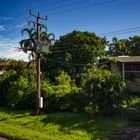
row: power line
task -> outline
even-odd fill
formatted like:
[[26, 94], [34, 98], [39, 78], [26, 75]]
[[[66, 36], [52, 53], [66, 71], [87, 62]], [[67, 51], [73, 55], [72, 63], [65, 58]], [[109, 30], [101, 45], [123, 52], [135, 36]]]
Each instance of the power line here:
[[[67, 1], [65, 0], [58, 0], [60, 1], [50, 3], [46, 4], [48, 3], [42, 4], [40, 6], [32, 7], [32, 9], [35, 9], [40, 8], [45, 6], [46, 7], [47, 7], [61, 3]], [[18, 18], [24, 16], [24, 13], [25, 15], [28, 11], [29, 10], [26, 10], [22, 11], [18, 14], [9, 18], [13, 19], [10, 21], [5, 22], [4, 24], [6, 24], [13, 21]]]
[[[67, 0], [60, 0], [56, 2], [47, 3], [39, 5], [41, 6], [32, 7], [32, 9], [35, 9], [45, 7], [45, 8], [48, 7], [53, 6], [64, 2]], [[67, 4], [54, 8], [56, 9], [60, 9], [64, 7], [68, 7], [76, 4], [83, 3], [91, 0], [82, 0], [82, 1], [70, 3], [71, 4]], [[4, 24], [6, 24], [13, 21], [18, 18], [24, 16], [24, 14], [26, 14], [28, 10], [25, 10], [20, 13], [10, 18], [14, 19], [13, 20], [5, 22]], [[108, 3], [115, 1], [116, 0], [108, 0], [110, 1], [106, 1], [99, 3], [92, 4], [88, 6], [80, 7], [81, 10], [81, 8], [86, 8], [90, 7], [94, 5], [100, 5]], [[77, 9], [71, 9], [74, 10], [79, 9], [79, 8], [75, 8]], [[53, 9], [48, 9], [51, 10], [55, 10]], [[63, 10], [62, 12], [64, 12]]]
[[102, 64], [106, 64], [108, 62], [104, 62], [95, 64], [91, 64], [77, 63], [71, 63], [65, 62], [58, 60], [46, 59], [46, 61], [54, 62], [55, 63], [59, 63], [63, 65], [67, 65], [76, 66], [97, 66]]
[[85, 6], [77, 8], [74, 8], [69, 10], [65, 10], [60, 12], [56, 12], [48, 14], [48, 15], [55, 16], [53, 15], [63, 14], [69, 12], [74, 12], [75, 11], [84, 9], [92, 7], [97, 6], [103, 5], [111, 3], [115, 1], [118, 1], [116, 0], [107, 0], [109, 1], [99, 2], [101, 3], [96, 3]]
[[[11, 20], [3, 23], [5, 24], [13, 22], [14, 20], [20, 17], [24, 16], [24, 13], [25, 15], [28, 11], [29, 10], [25, 10], [20, 13], [12, 17], [9, 17], [13, 20]], [[62, 0], [48, 4], [41, 5], [38, 7], [34, 7], [31, 9], [41, 8], [43, 6], [48, 7], [52, 5], [53, 5], [64, 2], [66, 0]]]
[[67, 4], [60, 6], [57, 7], [53, 9], [42, 9], [44, 10], [42, 11], [47, 10], [51, 11], [64, 8], [69, 7], [75, 5], [73, 6], [78, 5], [79, 5], [79, 4], [87, 2], [88, 1], [92, 1], [90, 0], [81, 0], [83, 1], [78, 1]]
[[34, 9], [45, 7], [45, 8], [48, 7], [53, 6], [51, 5], [55, 6], [54, 5], [62, 3], [66, 1], [67, 0], [58, 0], [60, 1], [48, 3], [42, 4], [38, 6], [34, 7], [31, 8]]
[[50, 51], [50, 53], [54, 54], [55, 53], [60, 53], [68, 51], [78, 50], [79, 49], [83, 49], [81, 48], [69, 48], [71, 49], [67, 48], [65, 49], [59, 49]]
[[108, 35], [105, 36], [112, 36], [125, 34], [136, 32], [140, 31], [140, 30], [135, 30], [133, 31], [123, 32], [114, 34]]
[[[126, 29], [118, 30], [110, 32], [99, 34], [99, 36], [102, 36], [110, 34], [119, 33], [126, 31], [130, 31], [131, 33], [131, 30], [139, 29], [140, 29], [140, 25], [139, 27], [128, 28]], [[137, 31], [138, 30], [136, 30], [136, 31]]]
[[140, 30], [133, 30], [135, 31], [131, 30], [133, 31], [120, 32], [121, 33], [108, 34], [104, 34], [104, 37], [106, 37], [113, 36], [111, 37], [118, 35], [127, 34], [132, 33], [139, 32]]

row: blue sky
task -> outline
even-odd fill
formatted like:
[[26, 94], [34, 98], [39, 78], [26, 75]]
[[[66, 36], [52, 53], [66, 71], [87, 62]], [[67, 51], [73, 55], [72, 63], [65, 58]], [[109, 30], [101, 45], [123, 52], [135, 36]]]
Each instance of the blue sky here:
[[[18, 58], [22, 58], [27, 57], [23, 53], [14, 51], [15, 47], [19, 47], [18, 42], [22, 39], [26, 37], [21, 35], [20, 31], [24, 28], [28, 26], [26, 21], [30, 19], [34, 20], [34, 18], [29, 16], [28, 11], [31, 7], [34, 13], [40, 12], [42, 16], [48, 15], [48, 21], [42, 22], [48, 26], [48, 31], [55, 34], [57, 40], [61, 36], [74, 30], [78, 30], [85, 31], [94, 32], [98, 35], [104, 34], [104, 36], [108, 35], [106, 39], [111, 40], [112, 36], [115, 36], [119, 38], [128, 38], [129, 36], [138, 35], [140, 34], [140, 20], [139, 16], [140, 10], [140, 0], [45, 0], [1, 0], [0, 3], [0, 57]], [[107, 34], [108, 32], [119, 31], [121, 32], [114, 32], [116, 33]], [[128, 30], [121, 31], [125, 29]]]

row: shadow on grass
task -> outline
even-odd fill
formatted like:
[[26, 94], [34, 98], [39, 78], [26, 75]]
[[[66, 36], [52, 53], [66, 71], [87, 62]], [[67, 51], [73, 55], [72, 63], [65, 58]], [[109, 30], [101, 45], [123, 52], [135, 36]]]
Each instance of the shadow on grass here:
[[60, 126], [60, 128], [59, 130], [64, 132], [65, 133], [72, 133], [69, 131], [73, 130], [71, 131], [81, 130], [85, 131], [89, 134], [90, 134], [92, 138], [90, 139], [99, 140], [106, 140], [110, 134], [111, 133], [119, 129], [120, 125], [121, 122], [117, 120], [119, 119], [115, 117], [105, 117], [89, 116], [88, 114], [80, 113], [54, 113], [56, 114], [51, 114], [41, 120], [44, 124], [45, 125], [50, 124], [48, 123], [56, 124]]
[[10, 118], [14, 119], [19, 118], [23, 118], [28, 116], [33, 115], [33, 111], [29, 110], [19, 111], [16, 110], [3, 107], [0, 107], [0, 112], [5, 114], [5, 113], [10, 115], [10, 117], [8, 116], [9, 117], [5, 116], [3, 117], [5, 118], [0, 119], [0, 121], [5, 121], [9, 119]]
[[8, 120], [5, 118], [1, 119], [0, 118], [0, 122]]

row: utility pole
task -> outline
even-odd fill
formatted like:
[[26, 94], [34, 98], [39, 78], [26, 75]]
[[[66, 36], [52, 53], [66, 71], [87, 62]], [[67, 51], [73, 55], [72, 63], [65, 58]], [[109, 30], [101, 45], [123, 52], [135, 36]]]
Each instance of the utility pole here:
[[38, 49], [39, 51], [39, 45], [41, 42], [40, 38], [41, 30], [41, 24], [42, 26], [41, 21], [41, 19], [46, 20], [47, 20], [47, 15], [46, 18], [43, 18], [41, 17], [39, 11], [37, 15], [32, 13], [31, 9], [30, 8], [30, 12], [29, 12], [31, 16], [36, 17], [36, 22], [34, 21], [29, 21], [32, 22], [37, 25], [37, 44], [36, 48], [37, 50], [35, 51], [37, 52], [36, 55], [36, 64], [37, 62], [36, 67], [37, 71], [36, 75], [37, 73], [36, 78], [37, 76], [36, 81], [36, 115], [39, 115], [41, 110], [42, 107], [43, 109], [43, 98], [41, 96], [41, 89], [40, 76], [41, 72], [40, 67], [40, 58], [41, 60], [40, 55], [41, 52], [37, 51]]

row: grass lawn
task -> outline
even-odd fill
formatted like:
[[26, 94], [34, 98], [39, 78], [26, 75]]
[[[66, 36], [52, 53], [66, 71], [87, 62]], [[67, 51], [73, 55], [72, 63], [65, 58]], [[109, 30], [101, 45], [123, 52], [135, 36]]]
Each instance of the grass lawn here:
[[42, 140], [107, 140], [111, 133], [115, 132], [116, 130], [120, 129], [126, 125], [127, 123], [126, 121], [118, 117], [96, 117], [90, 116], [86, 114], [80, 113], [55, 113], [46, 115], [36, 116], [31, 115], [31, 112], [27, 111], [11, 111], [7, 109], [3, 108], [0, 108], [0, 135], [3, 136], [9, 137], [11, 139]]

